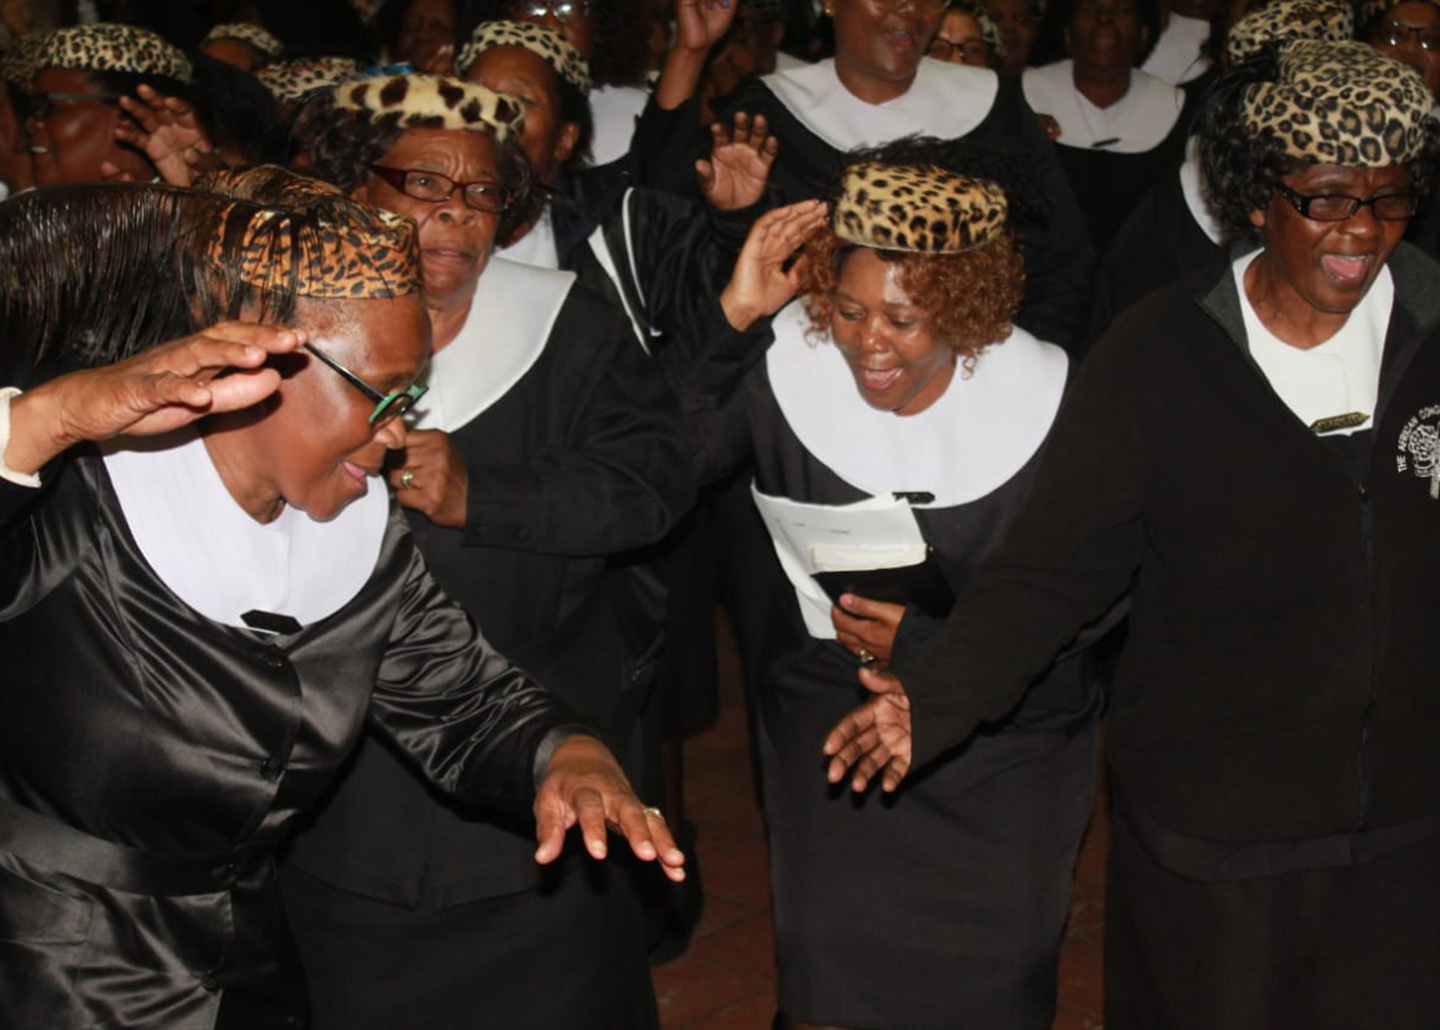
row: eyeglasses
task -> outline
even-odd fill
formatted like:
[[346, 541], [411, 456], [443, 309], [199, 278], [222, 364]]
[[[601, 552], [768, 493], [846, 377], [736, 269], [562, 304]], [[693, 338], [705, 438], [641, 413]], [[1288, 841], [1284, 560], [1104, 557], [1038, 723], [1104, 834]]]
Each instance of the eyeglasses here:
[[1413, 35], [1421, 49], [1425, 51], [1440, 50], [1440, 30], [1430, 27], [1423, 27], [1391, 22], [1382, 26], [1376, 34], [1377, 42], [1381, 45], [1392, 47], [1400, 47]]
[[588, 15], [592, 6], [591, 0], [526, 0], [515, 5], [516, 16], [521, 18], [536, 19], [545, 19], [548, 15], [564, 25], [582, 19]]
[[1344, 221], [1356, 215], [1362, 206], [1370, 206], [1376, 219], [1384, 221], [1403, 221], [1413, 216], [1418, 206], [1418, 197], [1410, 193], [1391, 193], [1364, 199], [1342, 194], [1302, 195], [1281, 182], [1277, 182], [1275, 187], [1303, 217], [1316, 221], [1337, 222]]
[[374, 428], [406, 413], [428, 390], [428, 385], [413, 384], [404, 390], [384, 393], [374, 387], [310, 343], [306, 343], [302, 346], [318, 359], [376, 402], [376, 407], [369, 417], [367, 422]]
[[980, 57], [988, 60], [989, 52], [983, 40], [975, 39], [956, 41], [937, 35], [931, 39], [927, 52], [928, 56], [949, 62], [958, 53], [962, 59]]
[[459, 182], [438, 173], [416, 169], [399, 169], [372, 164], [370, 171], [393, 188], [413, 198], [431, 203], [443, 203], [450, 199], [457, 188], [463, 189], [465, 203], [473, 209], [489, 213], [500, 213], [508, 208], [513, 199], [512, 192], [493, 180], [481, 180], [470, 182]]
[[47, 92], [32, 94], [28, 97], [26, 109], [28, 116], [42, 122], [48, 119], [57, 105], [64, 106], [88, 102], [109, 106], [117, 105], [123, 94], [107, 91], [95, 93]]

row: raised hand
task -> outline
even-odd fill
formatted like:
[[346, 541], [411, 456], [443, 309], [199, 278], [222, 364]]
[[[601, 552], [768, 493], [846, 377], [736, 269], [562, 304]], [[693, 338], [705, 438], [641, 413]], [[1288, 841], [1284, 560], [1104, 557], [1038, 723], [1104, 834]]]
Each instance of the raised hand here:
[[278, 370], [264, 366], [270, 355], [294, 351], [308, 338], [302, 330], [227, 321], [190, 336], [149, 349], [114, 365], [62, 375], [16, 397], [11, 404], [11, 435], [4, 463], [16, 472], [31, 473], [74, 444], [126, 435], [151, 435], [171, 431], [209, 414], [247, 408], [265, 399], [281, 385]]
[[388, 476], [401, 505], [421, 512], [437, 525], [459, 528], [464, 526], [468, 509], [468, 470], [446, 433], [436, 430], [410, 430], [407, 434], [403, 460]]
[[[115, 138], [143, 152], [155, 167], [164, 181], [170, 185], [189, 187], [213, 154], [213, 147], [190, 104], [179, 98], [162, 95], [147, 85], [139, 85], [135, 97], [121, 96], [119, 104], [135, 121], [121, 119], [115, 129]], [[108, 162], [101, 168], [102, 176], [108, 180], [123, 179], [118, 168]]]
[[895, 791], [911, 768], [912, 748], [910, 704], [900, 680], [893, 675], [870, 668], [861, 668], [859, 675], [861, 682], [874, 696], [867, 702], [844, 717], [827, 736], [822, 751], [831, 758], [826, 776], [830, 783], [841, 783], [849, 770], [851, 787], [856, 793], [864, 791], [878, 774], [885, 792]]
[[596, 739], [582, 735], [569, 737], [557, 746], [537, 791], [534, 808], [539, 846], [534, 857], [539, 864], [552, 863], [562, 852], [567, 831], [578, 824], [588, 853], [595, 859], [604, 859], [608, 852], [608, 831], [624, 834], [634, 854], [643, 861], [657, 861], [667, 877], [676, 882], [685, 880], [684, 855], [676, 846], [672, 835], [659, 809], [643, 807], [611, 753]]
[[761, 198], [778, 150], [778, 140], [769, 134], [767, 122], [763, 115], [751, 116], [744, 112], [736, 112], [731, 126], [719, 120], [711, 124], [712, 146], [710, 158], [696, 160], [696, 169], [701, 193], [709, 204], [719, 210], [734, 210], [750, 206]]
[[787, 265], [806, 239], [825, 224], [827, 209], [822, 201], [808, 200], [772, 210], [756, 220], [737, 259], [734, 271], [721, 296], [721, 305], [731, 326], [740, 331], [746, 330], [758, 319], [772, 314], [794, 297], [799, 287], [802, 269], [799, 262]]
[[699, 52], [707, 51], [726, 34], [734, 19], [739, 0], [676, 0], [676, 47]]

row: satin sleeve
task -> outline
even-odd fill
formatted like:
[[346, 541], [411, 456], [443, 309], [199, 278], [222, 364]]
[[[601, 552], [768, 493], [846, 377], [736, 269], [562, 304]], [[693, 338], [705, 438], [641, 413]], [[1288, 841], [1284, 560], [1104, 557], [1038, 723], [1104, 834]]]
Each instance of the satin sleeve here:
[[536, 781], [556, 743], [569, 733], [594, 732], [584, 721], [493, 648], [461, 607], [450, 600], [431, 576], [418, 550], [411, 545], [404, 587], [373, 692], [369, 714], [372, 724], [406, 753], [431, 783], [466, 802], [520, 809], [534, 798]]
[[92, 503], [81, 472], [61, 457], [40, 469], [41, 486], [33, 489], [0, 479], [0, 621], [16, 617], [39, 602], [71, 573], [92, 545], [85, 514]]

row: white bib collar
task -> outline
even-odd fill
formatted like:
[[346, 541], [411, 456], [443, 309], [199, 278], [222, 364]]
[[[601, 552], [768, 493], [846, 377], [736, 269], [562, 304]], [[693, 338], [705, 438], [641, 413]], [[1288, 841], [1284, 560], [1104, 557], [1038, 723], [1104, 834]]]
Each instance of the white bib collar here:
[[1191, 216], [1208, 238], [1217, 245], [1221, 244], [1223, 237], [1223, 227], [1212, 207], [1206, 194], [1200, 159], [1198, 136], [1191, 136], [1187, 142], [1185, 158], [1179, 169], [1179, 179], [1183, 199]]
[[427, 377], [429, 391], [416, 407], [415, 427], [453, 432], [468, 424], [499, 400], [528, 372], [543, 352], [555, 322], [576, 278], [575, 273], [531, 267], [493, 256], [481, 276], [465, 324], [453, 342], [432, 356]]
[[1168, 23], [1151, 53], [1141, 67], [1144, 72], [1168, 84], [1177, 85], [1192, 81], [1210, 68], [1211, 62], [1201, 51], [1209, 38], [1211, 26], [1208, 20], [1178, 15], [1172, 12]]
[[762, 81], [799, 122], [830, 146], [841, 151], [879, 145], [917, 132], [948, 139], [962, 137], [978, 126], [990, 112], [998, 91], [999, 79], [992, 71], [923, 58], [909, 90], [900, 96], [881, 104], [870, 104], [853, 95], [839, 79], [832, 59], [763, 76]]
[[[547, 202], [536, 222], [524, 236], [499, 252], [507, 260], [514, 263], [554, 270], [559, 269], [559, 258], [550, 205]], [[485, 272], [480, 278], [483, 285]]]
[[241, 616], [254, 610], [292, 618], [302, 626], [320, 621], [353, 600], [373, 573], [387, 525], [390, 497], [382, 481], [372, 477], [367, 493], [325, 523], [288, 504], [271, 524], [259, 524], [234, 500], [217, 472], [198, 432], [190, 430], [159, 440], [125, 442], [107, 449], [103, 460], [129, 529], [146, 561], [163, 582], [182, 602], [212, 621], [239, 628], [250, 628]]
[[[1074, 85], [1072, 60], [1066, 59], [1049, 65], [1026, 69], [1021, 79], [1025, 98], [1034, 111], [1054, 117], [1062, 129], [1056, 144], [1074, 148], [1103, 150], [1109, 153], [1142, 153], [1157, 147], [1175, 126], [1184, 104], [1184, 92], [1137, 69], [1132, 72], [1129, 91], [1119, 101], [1107, 108], [1100, 108], [1089, 101]], [[1113, 141], [1100, 148], [1094, 144]]]
[[773, 321], [775, 340], [765, 356], [773, 396], [791, 429], [809, 453], [847, 483], [875, 497], [897, 491], [929, 492], [935, 501], [917, 507], [947, 508], [979, 499], [1006, 483], [1034, 454], [1043, 442], [1060, 404], [1068, 372], [1068, 359], [1060, 348], [1038, 340], [1017, 327], [1007, 339], [979, 356], [973, 375], [965, 379], [958, 370], [944, 394], [931, 407], [913, 416], [899, 416], [872, 408], [860, 394], [847, 363], [829, 340], [814, 344], [805, 336], [809, 321], [799, 299], [782, 310]]

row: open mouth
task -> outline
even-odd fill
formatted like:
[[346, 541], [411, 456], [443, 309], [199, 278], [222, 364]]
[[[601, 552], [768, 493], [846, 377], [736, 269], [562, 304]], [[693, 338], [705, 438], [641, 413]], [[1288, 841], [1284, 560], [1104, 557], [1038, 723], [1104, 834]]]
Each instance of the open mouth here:
[[346, 472], [362, 484], [366, 483], [372, 472], [364, 467], [349, 461], [345, 461], [342, 463]]
[[862, 388], [870, 392], [882, 392], [895, 384], [904, 369], [898, 367], [884, 370], [855, 367], [855, 373]]
[[1352, 285], [1364, 281], [1374, 259], [1374, 255], [1368, 254], [1349, 255], [1343, 254], [1326, 254], [1321, 259], [1321, 264], [1328, 277], [1339, 284]]

